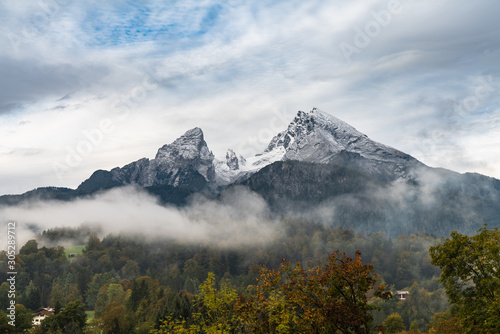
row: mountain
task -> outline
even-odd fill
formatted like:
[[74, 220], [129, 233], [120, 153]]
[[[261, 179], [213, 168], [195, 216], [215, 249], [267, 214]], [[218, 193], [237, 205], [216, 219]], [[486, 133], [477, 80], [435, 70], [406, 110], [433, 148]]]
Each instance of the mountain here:
[[445, 235], [456, 228], [465, 233], [473, 233], [486, 222], [493, 226], [500, 226], [500, 180], [477, 174], [461, 174], [438, 168], [431, 168], [407, 154], [372, 140], [348, 124], [315, 108], [308, 113], [299, 111], [286, 129], [275, 136], [263, 152], [252, 157], [243, 157], [233, 150], [228, 150], [225, 157], [218, 158], [210, 151], [201, 128], [193, 128], [171, 143], [160, 148], [153, 159], [143, 158], [122, 167], [117, 167], [109, 171], [97, 170], [75, 190], [63, 188], [40, 188], [22, 195], [0, 196], [0, 204], [12, 205], [29, 200], [69, 200], [117, 187], [129, 185], [140, 187], [159, 198], [164, 204], [185, 205], [192, 194], [199, 193], [215, 198], [228, 187], [244, 186], [263, 197], [274, 213], [283, 217], [300, 215], [346, 228], [351, 227], [370, 232], [383, 231], [390, 235], [424, 232]]
[[311, 112], [307, 113], [300, 111], [285, 131], [280, 133], [272, 139], [264, 154], [275, 155], [279, 152], [283, 152], [282, 160], [292, 160], [319, 163], [336, 164], [350, 160], [352, 167], [356, 166], [373, 174], [386, 175], [392, 178], [399, 177], [408, 177], [409, 169], [422, 164], [409, 155], [388, 146], [375, 142], [351, 126], [335, 117], [320, 111], [314, 107]]
[[218, 180], [226, 180], [220, 184], [228, 184], [240, 181], [273, 162], [291, 160], [316, 163], [321, 163], [341, 165], [361, 171], [388, 180], [394, 180], [398, 178], [411, 178], [413, 169], [426, 166], [409, 155], [395, 149], [372, 140], [348, 124], [333, 116], [314, 108], [308, 113], [299, 111], [286, 130], [282, 131], [273, 138], [263, 153], [246, 159], [242, 157], [236, 158], [236, 153], [230, 150], [228, 154], [232, 156], [233, 161], [239, 162], [228, 168], [226, 163], [219, 162], [216, 166], [216, 172]]
[[133, 184], [143, 187], [169, 185], [195, 191], [209, 189], [214, 192], [221, 188], [233, 183], [240, 183], [264, 167], [277, 161], [293, 160], [307, 162], [340, 165], [361, 171], [385, 180], [394, 180], [400, 178], [411, 179], [413, 170], [424, 165], [414, 158], [398, 150], [376, 142], [341, 120], [314, 108], [308, 113], [300, 111], [286, 129], [273, 138], [264, 152], [253, 157], [244, 158], [232, 150], [228, 150], [225, 159], [217, 159], [209, 149], [201, 129], [195, 128], [188, 131], [172, 143], [164, 146], [159, 149], [154, 159], [143, 158], [120, 168], [114, 168], [108, 173], [101, 171], [93, 175], [77, 189], [87, 193], [97, 190], [120, 185]]
[[134, 184], [143, 187], [170, 185], [176, 187], [184, 188], [196, 191], [202, 190], [208, 183], [212, 183], [215, 177], [214, 164], [213, 165], [214, 156], [210, 151], [204, 139], [202, 130], [197, 128], [188, 131], [183, 135], [172, 143], [161, 147], [158, 151], [155, 158], [151, 160], [146, 158], [133, 162], [121, 168], [115, 168], [107, 173], [100, 172], [93, 175], [88, 180], [81, 184], [77, 190], [87, 192], [91, 192], [100, 186], [106, 185], [113, 186], [130, 184]]

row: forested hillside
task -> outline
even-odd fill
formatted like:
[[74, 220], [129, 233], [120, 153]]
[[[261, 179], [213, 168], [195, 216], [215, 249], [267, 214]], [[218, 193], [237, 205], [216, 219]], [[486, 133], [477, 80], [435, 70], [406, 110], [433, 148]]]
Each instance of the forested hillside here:
[[[428, 249], [441, 240], [422, 233], [418, 235], [402, 235], [392, 240], [381, 233], [368, 235], [363, 232], [330, 227], [298, 219], [282, 221], [282, 232], [275, 241], [240, 248], [228, 247], [222, 248], [210, 243], [194, 244], [166, 240], [156, 241], [111, 235], [100, 238], [88, 228], [72, 229], [56, 229], [45, 231], [35, 240], [30, 240], [21, 248], [17, 261], [19, 274], [17, 289], [22, 292], [17, 301], [32, 311], [49, 306], [61, 308], [76, 307], [73, 302], [82, 301], [86, 310], [95, 310], [95, 317], [86, 327], [85, 332], [124, 333], [147, 333], [153, 329], [163, 333], [168, 328], [196, 325], [201, 313], [206, 321], [208, 309], [200, 304], [206, 294], [206, 290], [230, 293], [231, 297], [227, 306], [232, 317], [236, 295], [242, 306], [250, 298], [255, 298], [263, 273], [281, 272], [289, 278], [299, 261], [306, 272], [312, 268], [327, 268], [328, 256], [339, 250], [348, 257], [373, 265], [373, 270], [364, 271], [374, 282], [366, 286], [367, 304], [374, 321], [368, 321], [370, 328], [381, 324], [393, 313], [398, 313], [405, 328], [424, 331], [436, 313], [445, 312], [449, 306], [444, 289], [438, 284], [439, 268], [432, 265]], [[395, 295], [397, 290], [406, 290], [410, 293], [406, 301], [395, 297], [387, 301], [370, 289], [383, 284]], [[84, 253], [67, 255], [62, 246], [55, 246], [58, 239], [61, 243], [78, 242], [86, 238]], [[0, 287], [0, 305], [6, 309], [8, 284], [4, 282]], [[0, 254], [2, 282], [6, 280], [6, 253]], [[40, 328], [58, 333], [56, 321], [47, 321]], [[282, 269], [283, 262], [289, 264], [288, 271]], [[276, 292], [283, 288], [276, 284]]]

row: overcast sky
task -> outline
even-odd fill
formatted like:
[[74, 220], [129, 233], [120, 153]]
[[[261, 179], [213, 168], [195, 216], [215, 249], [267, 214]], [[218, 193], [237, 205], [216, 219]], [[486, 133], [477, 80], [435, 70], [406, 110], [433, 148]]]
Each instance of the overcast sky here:
[[0, 194], [19, 193], [41, 186], [63, 186], [75, 188], [95, 170], [121, 166], [144, 157], [153, 158], [159, 147], [172, 141], [194, 126], [202, 128], [209, 146], [216, 156], [223, 156], [229, 147], [244, 155], [254, 154], [265, 148], [272, 136], [287, 126], [298, 110], [308, 111], [316, 107], [347, 122], [373, 139], [408, 153], [430, 166], [447, 168], [461, 172], [476, 172], [500, 178], [500, 42], [500, 1], [440, 0], [357, 0], [259, 1], [231, 0], [127, 1], [24, 0], [0, 2]]

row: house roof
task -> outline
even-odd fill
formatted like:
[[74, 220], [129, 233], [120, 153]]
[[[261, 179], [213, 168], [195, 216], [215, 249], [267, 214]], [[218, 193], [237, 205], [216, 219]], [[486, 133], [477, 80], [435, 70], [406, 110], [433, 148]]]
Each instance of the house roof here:
[[54, 309], [49, 307], [45, 308], [42, 308], [38, 310], [35, 312], [35, 316], [38, 315], [53, 315], [54, 313]]

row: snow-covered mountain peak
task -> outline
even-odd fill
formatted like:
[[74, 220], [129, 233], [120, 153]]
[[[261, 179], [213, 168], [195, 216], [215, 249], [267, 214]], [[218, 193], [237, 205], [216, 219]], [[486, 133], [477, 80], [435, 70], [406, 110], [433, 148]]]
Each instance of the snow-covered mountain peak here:
[[209, 150], [204, 138], [203, 131], [197, 127], [188, 131], [178, 138], [171, 144], [167, 144], [160, 148], [157, 153], [155, 159], [164, 159], [179, 158], [189, 160], [196, 158], [198, 155], [210, 159], [211, 154], [213, 156]]
[[[329, 114], [323, 112], [316, 108], [314, 108], [309, 112], [298, 111], [296, 116], [285, 131], [282, 132], [272, 139], [268, 147], [265, 152], [269, 152], [279, 147], [283, 147], [287, 151], [291, 149], [296, 150], [295, 144], [313, 133], [317, 133], [323, 131], [332, 135], [337, 138], [356, 137], [367, 137], [345, 122]], [[343, 149], [342, 145], [339, 145], [339, 150]]]
[[350, 125], [334, 116], [324, 112], [314, 107], [309, 113], [304, 115], [312, 119], [315, 125], [329, 130], [330, 131], [334, 131], [346, 133], [353, 135], [366, 137], [367, 136], [360, 132]]
[[345, 122], [314, 107], [309, 113], [299, 111], [296, 116], [286, 129], [273, 138], [265, 152], [267, 154], [284, 152], [283, 157], [279, 160], [295, 160], [322, 163], [330, 163], [336, 159], [340, 153], [349, 153], [358, 155], [363, 158], [373, 160], [388, 162], [398, 162], [412, 160], [410, 156], [392, 148], [374, 141]]

